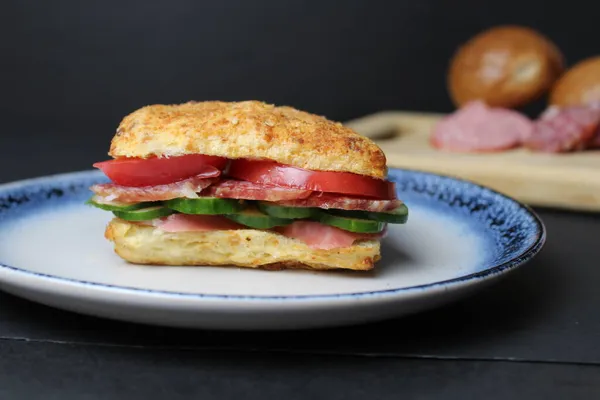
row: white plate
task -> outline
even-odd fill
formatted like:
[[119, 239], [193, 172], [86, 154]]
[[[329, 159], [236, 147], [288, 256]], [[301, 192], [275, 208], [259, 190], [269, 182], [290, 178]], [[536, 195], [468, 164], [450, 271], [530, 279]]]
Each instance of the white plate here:
[[128, 264], [114, 254], [111, 244], [103, 238], [104, 226], [113, 215], [82, 204], [90, 195], [88, 188], [93, 183], [106, 181], [99, 171], [88, 171], [47, 177], [0, 185], [0, 289], [40, 303], [84, 314], [135, 322], [184, 327], [227, 329], [293, 329], [323, 327], [361, 323], [406, 315], [454, 300], [481, 288], [526, 262], [538, 253], [545, 241], [545, 229], [539, 218], [526, 207], [514, 200], [472, 183], [432, 174], [391, 168], [389, 175], [397, 184], [399, 197], [405, 201], [410, 210], [408, 223], [401, 225], [391, 225], [382, 247], [382, 260], [373, 272], [264, 271], [229, 267], [174, 267], [140, 266]]

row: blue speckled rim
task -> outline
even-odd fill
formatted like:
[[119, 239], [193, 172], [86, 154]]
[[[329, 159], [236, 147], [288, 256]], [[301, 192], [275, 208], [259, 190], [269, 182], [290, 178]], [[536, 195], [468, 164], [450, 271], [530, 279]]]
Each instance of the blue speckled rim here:
[[[302, 295], [280, 296], [205, 294], [174, 292], [114, 285], [86, 281], [30, 271], [25, 269], [4, 264], [0, 262], [0, 268], [9, 271], [48, 281], [53, 281], [96, 289], [126, 292], [132, 294], [155, 295], [179, 298], [191, 298], [213, 300], [274, 300], [281, 301], [356, 298], [379, 296], [390, 296], [398, 294], [437, 288], [444, 286], [450, 287], [466, 283], [498, 276], [514, 269], [526, 263], [540, 252], [546, 242], [546, 229], [540, 217], [528, 206], [495, 190], [485, 187], [469, 180], [451, 176], [404, 168], [390, 168], [389, 173], [412, 172], [423, 176], [438, 177], [459, 182], [484, 190], [518, 206], [522, 211], [529, 215], [534, 224], [535, 240], [520, 255], [500, 264], [492, 266], [486, 269], [459, 277], [436, 282], [399, 288], [382, 290], [322, 295]], [[102, 181], [102, 177], [97, 170], [88, 170], [47, 176], [8, 183], [0, 185], [0, 192], [31, 184], [47, 184], [54, 181], [98, 178]]]

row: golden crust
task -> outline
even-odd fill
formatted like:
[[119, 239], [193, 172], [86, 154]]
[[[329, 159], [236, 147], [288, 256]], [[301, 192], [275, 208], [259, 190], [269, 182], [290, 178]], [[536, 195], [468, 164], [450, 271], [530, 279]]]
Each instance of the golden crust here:
[[564, 73], [556, 83], [551, 91], [549, 98], [549, 103], [561, 107], [578, 106], [600, 101], [600, 56], [595, 56], [581, 60]]
[[510, 108], [521, 107], [538, 99], [547, 92], [564, 70], [565, 66], [564, 56], [559, 49], [549, 38], [530, 28], [521, 26], [504, 25], [492, 27], [475, 35], [457, 49], [451, 60], [447, 78], [448, 89], [454, 104], [460, 107], [472, 100], [482, 100], [491, 106]]
[[111, 143], [109, 155], [115, 158], [128, 157], [176, 156], [187, 154], [202, 154], [234, 158], [270, 159], [281, 163], [311, 170], [349, 172], [383, 179], [386, 175], [386, 159], [384, 153], [374, 142], [337, 122], [286, 106], [276, 106], [257, 101], [229, 102], [207, 101], [170, 105], [151, 105], [141, 108], [126, 116], [121, 122]]
[[380, 258], [380, 242], [375, 240], [360, 242], [348, 248], [325, 250], [312, 249], [300, 241], [282, 236], [276, 233], [251, 229], [222, 231], [169, 233], [153, 227], [134, 223], [115, 218], [106, 226], [105, 237], [114, 243], [116, 254], [128, 262], [137, 264], [160, 265], [205, 266], [231, 266], [275, 270], [295, 268], [322, 270], [342, 269], [367, 271], [372, 270], [375, 264]]

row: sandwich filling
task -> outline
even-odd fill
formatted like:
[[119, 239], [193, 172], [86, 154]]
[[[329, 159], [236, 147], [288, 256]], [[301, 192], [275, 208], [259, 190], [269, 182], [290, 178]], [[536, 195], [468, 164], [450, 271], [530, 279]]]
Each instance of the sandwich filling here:
[[268, 230], [303, 242], [312, 248], [329, 249], [353, 246], [357, 241], [379, 239], [385, 234], [388, 223], [404, 224], [408, 217], [408, 208], [396, 195], [395, 185], [392, 181], [346, 172], [312, 171], [266, 160], [233, 159], [195, 154], [164, 158], [118, 158], [93, 164], [110, 179], [111, 183], [97, 184], [90, 188], [94, 194], [87, 204], [112, 212], [116, 217], [134, 223], [152, 226], [164, 232], [195, 232], [240, 229]]

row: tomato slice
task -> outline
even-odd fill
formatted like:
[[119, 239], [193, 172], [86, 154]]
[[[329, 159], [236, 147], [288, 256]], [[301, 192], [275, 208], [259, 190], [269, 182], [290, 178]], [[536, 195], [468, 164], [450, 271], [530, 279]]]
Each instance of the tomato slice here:
[[251, 200], [257, 200], [275, 202], [287, 200], [294, 200], [306, 198], [311, 195], [312, 191], [300, 189], [280, 187], [262, 185], [247, 181], [233, 180], [224, 179], [212, 185], [202, 194], [207, 196], [223, 198]]
[[268, 161], [238, 159], [232, 161], [227, 174], [235, 178], [261, 184], [302, 189], [315, 191], [355, 195], [383, 199], [396, 199], [395, 183], [386, 180], [382, 180], [356, 174], [344, 172], [334, 172], [312, 171]]
[[147, 159], [135, 158], [123, 158], [94, 163], [94, 167], [98, 168], [117, 185], [136, 187], [147, 186], [153, 186], [172, 183], [195, 176], [201, 175], [207, 178], [219, 176], [228, 163], [226, 158], [196, 154], [187, 155], [165, 158], [152, 157]]

